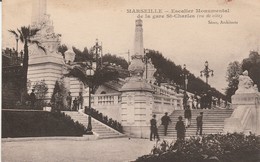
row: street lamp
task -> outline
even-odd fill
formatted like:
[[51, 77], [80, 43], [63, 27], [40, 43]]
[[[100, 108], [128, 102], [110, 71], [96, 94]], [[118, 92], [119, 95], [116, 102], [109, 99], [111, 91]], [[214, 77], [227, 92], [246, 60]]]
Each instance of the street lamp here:
[[18, 54], [18, 44], [19, 38], [17, 34], [15, 38], [16, 40], [16, 51]]
[[208, 79], [210, 76], [211, 73], [212, 78], [214, 74], [213, 73], [214, 71], [210, 69], [209, 69], [208, 65], [209, 67], [208, 62], [207, 60], [204, 65], [205, 66], [204, 70], [200, 71], [201, 76], [200, 74], [201, 78], [203, 75], [203, 73], [206, 78], [206, 82], [208, 85]]
[[[86, 70], [86, 74], [90, 79], [91, 81], [89, 83], [89, 111], [91, 108], [91, 94], [93, 81], [92, 78], [95, 72], [94, 71], [92, 68], [92, 64], [90, 64], [91, 67]], [[91, 115], [89, 112], [88, 117], [88, 121], [87, 132], [85, 133], [89, 134], [93, 134], [92, 129], [91, 119]], [[85, 111], [87, 112], [86, 109]]]
[[183, 76], [184, 76], [184, 82], [185, 82], [184, 86], [184, 90], [187, 91], [188, 79], [189, 73], [187, 69], [186, 68], [186, 64], [184, 64], [183, 67], [183, 74], [180, 75]]

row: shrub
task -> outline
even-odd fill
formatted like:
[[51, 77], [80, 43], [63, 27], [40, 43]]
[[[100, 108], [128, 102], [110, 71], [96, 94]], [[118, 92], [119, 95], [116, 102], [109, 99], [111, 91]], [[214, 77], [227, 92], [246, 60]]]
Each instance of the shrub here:
[[120, 132], [121, 133], [123, 133], [123, 128], [122, 126], [118, 121], [114, 120], [111, 118], [108, 119], [108, 117], [103, 115], [103, 114], [93, 108], [91, 108], [85, 107], [86, 112], [85, 113], [89, 115], [99, 121], [116, 130]]
[[159, 144], [156, 144], [149, 155], [145, 155], [140, 157], [135, 161], [140, 162], [166, 162], [170, 161], [185, 162], [205, 162], [210, 161], [233, 162], [256, 162], [260, 160], [259, 154], [260, 152], [260, 138], [252, 134], [246, 136], [240, 133], [235, 133], [231, 134], [214, 134], [208, 135], [201, 137], [192, 137], [189, 139], [184, 141], [178, 140], [174, 143], [169, 143], [165, 141]]
[[2, 137], [33, 137], [56, 136], [82, 136], [85, 130], [84, 126], [76, 122], [76, 123], [68, 116], [63, 113], [53, 113], [41, 111], [2, 111]]

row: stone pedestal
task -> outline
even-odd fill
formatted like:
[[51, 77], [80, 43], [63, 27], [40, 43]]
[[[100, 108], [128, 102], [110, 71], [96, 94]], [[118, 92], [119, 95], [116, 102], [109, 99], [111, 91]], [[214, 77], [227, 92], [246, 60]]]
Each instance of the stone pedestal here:
[[260, 136], [260, 97], [259, 93], [255, 92], [256, 93], [239, 93], [232, 96], [232, 106], [234, 109], [234, 111], [231, 117], [226, 119], [225, 121], [224, 128], [224, 132], [231, 132], [229, 133], [236, 132], [242, 132], [246, 134], [250, 133], [248, 132], [254, 133]]
[[149, 138], [150, 130], [150, 119], [152, 118], [153, 98], [152, 94], [151, 92], [143, 91], [129, 91], [127, 92], [123, 92], [122, 95], [122, 101], [120, 111], [121, 121], [124, 128], [125, 133], [129, 135], [130, 136], [142, 138]]
[[60, 55], [56, 54], [55, 55], [46, 53], [48, 54], [35, 55], [31, 55], [29, 60], [28, 75], [28, 79], [31, 81], [32, 87], [34, 83], [38, 81], [44, 80], [48, 87], [48, 92], [46, 96], [46, 99], [50, 99], [53, 92], [54, 87], [56, 80], [62, 77], [63, 61], [62, 57]]

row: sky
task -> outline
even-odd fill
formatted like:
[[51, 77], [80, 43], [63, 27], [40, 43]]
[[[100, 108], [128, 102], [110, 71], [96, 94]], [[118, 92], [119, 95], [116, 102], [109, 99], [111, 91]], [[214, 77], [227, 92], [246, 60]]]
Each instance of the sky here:
[[[204, 62], [208, 60], [210, 69], [214, 70], [214, 76], [209, 78], [209, 84], [222, 92], [227, 85], [225, 76], [228, 64], [234, 61], [241, 61], [248, 56], [251, 50], [258, 50], [260, 47], [260, 0], [230, 0], [227, 2], [224, 0], [178, 0], [133, 0], [129, 1], [125, 0], [76, 0], [72, 1], [66, 0], [47, 0], [47, 13], [50, 14], [54, 27], [55, 32], [61, 34], [61, 43], [70, 47], [74, 46], [80, 49], [93, 46], [97, 38], [103, 44], [103, 53], [110, 53], [127, 58], [127, 55], [118, 55], [129, 50], [131, 55], [133, 52], [135, 21], [138, 17], [138, 13], [127, 13], [127, 9], [161, 9], [164, 13], [150, 14], [150, 18], [142, 18], [143, 22], [143, 26], [144, 48], [153, 49], [160, 52], [167, 58], [179, 65], [186, 64], [188, 70], [196, 76], [200, 76], [200, 71], [204, 69]], [[8, 47], [15, 47], [15, 39], [7, 30], [12, 29], [16, 29], [22, 26], [27, 26], [31, 24], [32, 12], [32, 4], [33, 0], [8, 0], [3, 2], [2, 43], [3, 48]], [[193, 14], [197, 17], [198, 13], [194, 13], [196, 9], [208, 10], [211, 9], [219, 10], [224, 9], [229, 9], [229, 13], [215, 14], [210, 14], [211, 18], [166, 18], [167, 14], [173, 15], [177, 13], [169, 13], [172, 9], [177, 10], [194, 10]], [[221, 20], [236, 22], [239, 24], [209, 24], [208, 20], [220, 23]], [[165, 18], [152, 18], [156, 15], [163, 15]], [[222, 18], [216, 17], [222, 14]], [[19, 49], [23, 46], [19, 43]], [[205, 16], [208, 14], [201, 14]]]

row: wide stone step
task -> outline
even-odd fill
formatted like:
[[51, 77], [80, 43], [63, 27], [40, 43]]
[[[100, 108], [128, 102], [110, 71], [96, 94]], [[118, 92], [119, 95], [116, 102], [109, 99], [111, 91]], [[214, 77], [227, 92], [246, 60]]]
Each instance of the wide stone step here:
[[[197, 131], [197, 127], [196, 122], [197, 124], [196, 117], [201, 113], [199, 112], [203, 112], [203, 134], [214, 134], [223, 132], [224, 125], [224, 121], [225, 119], [230, 117], [233, 111], [233, 110], [220, 109], [214, 110], [196, 109], [198, 110], [192, 110], [191, 126], [190, 127], [186, 129], [186, 137], [189, 136], [195, 136]], [[162, 125], [161, 124], [158, 128], [158, 133], [161, 138], [175, 138], [177, 137], [177, 133], [175, 129], [175, 126], [178, 120], [178, 117], [181, 116], [183, 117], [183, 121], [185, 121], [184, 118], [184, 110], [175, 110], [170, 116], [171, 122], [168, 127], [167, 136], [164, 136], [164, 129]]]

